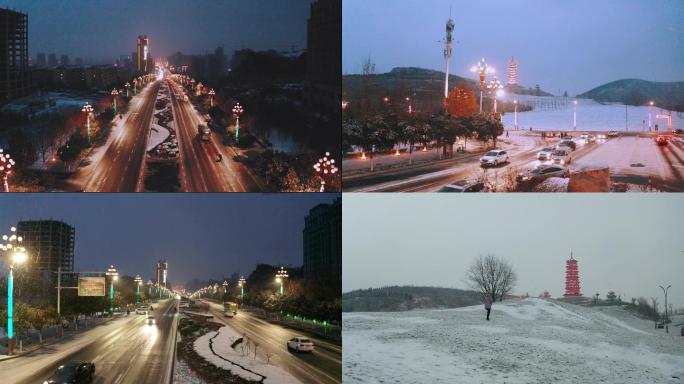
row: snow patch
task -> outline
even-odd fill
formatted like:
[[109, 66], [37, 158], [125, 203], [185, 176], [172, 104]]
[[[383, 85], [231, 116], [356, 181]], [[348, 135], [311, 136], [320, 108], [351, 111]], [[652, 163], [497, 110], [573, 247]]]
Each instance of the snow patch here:
[[147, 145], [146, 152], [151, 150], [166, 140], [170, 134], [169, 130], [157, 124], [152, 124], [150, 131], [150, 136]]

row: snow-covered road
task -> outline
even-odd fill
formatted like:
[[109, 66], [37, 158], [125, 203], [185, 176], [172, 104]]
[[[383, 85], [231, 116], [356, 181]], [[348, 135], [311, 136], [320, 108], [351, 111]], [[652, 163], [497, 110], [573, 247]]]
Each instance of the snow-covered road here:
[[538, 299], [528, 299], [494, 304], [491, 321], [485, 321], [482, 305], [456, 309], [382, 313], [347, 313], [343, 315], [345, 348], [343, 358], [343, 382], [348, 383], [630, 383], [684, 383], [684, 339], [677, 328], [667, 336], [662, 330], [654, 331], [652, 322], [639, 319], [617, 307], [588, 308]]

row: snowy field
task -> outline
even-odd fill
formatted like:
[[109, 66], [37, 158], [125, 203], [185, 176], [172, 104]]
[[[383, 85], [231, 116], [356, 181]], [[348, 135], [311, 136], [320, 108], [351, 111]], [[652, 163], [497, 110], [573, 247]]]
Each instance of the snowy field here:
[[528, 299], [494, 304], [490, 322], [486, 322], [482, 305], [457, 309], [416, 311], [392, 313], [343, 313], [344, 334], [343, 381], [349, 383], [601, 383], [611, 384], [684, 383], [684, 337], [679, 336], [679, 329], [672, 329], [670, 334], [655, 330], [652, 322], [639, 319], [619, 308], [613, 307], [588, 308], [538, 299]]
[[[621, 104], [601, 104], [589, 99], [578, 99], [577, 112], [577, 131], [608, 131], [612, 130], [625, 131], [625, 106]], [[564, 130], [569, 131], [573, 130], [573, 115], [572, 98], [570, 98], [566, 107], [553, 110], [536, 110], [518, 113], [518, 125], [520, 129], [547, 130]], [[648, 131], [649, 108], [645, 106], [627, 106], [627, 124], [629, 131]], [[663, 119], [656, 120], [656, 115], [661, 114], [668, 115], [669, 111], [655, 107], [651, 109], [653, 127], [657, 123], [661, 131], [667, 129], [667, 120]], [[684, 128], [684, 116], [680, 117], [678, 113], [672, 111], [672, 128]], [[502, 120], [506, 129], [514, 129], [514, 113], [506, 113]], [[519, 102], [531, 104], [535, 97], [515, 95]], [[509, 96], [509, 100], [514, 96]]]

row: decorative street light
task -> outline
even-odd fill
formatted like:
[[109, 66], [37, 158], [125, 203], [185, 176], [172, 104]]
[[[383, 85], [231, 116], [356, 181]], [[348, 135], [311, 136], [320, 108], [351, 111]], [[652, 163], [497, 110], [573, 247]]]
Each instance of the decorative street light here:
[[128, 99], [129, 95], [130, 84], [128, 81], [125, 85], [126, 91], [126, 96]]
[[671, 286], [672, 285], [668, 285], [665, 289], [663, 286], [659, 286], [663, 291], [664, 292], [665, 300], [665, 325], [666, 333], [669, 333], [668, 323], [669, 319], [668, 315], [667, 296], [668, 291]]
[[232, 110], [232, 112], [236, 119], [236, 128], [235, 137], [237, 143], [239, 136], [239, 119], [242, 114], [243, 114], [244, 110], [238, 101]]
[[11, 168], [15, 165], [14, 161], [8, 153], [4, 153], [4, 149], [0, 148], [0, 177], [2, 177], [3, 185], [3, 192], [9, 192], [8, 178], [11, 172]]
[[517, 99], [515, 100], [514, 101], [514, 122], [515, 130], [518, 130], [518, 116], [517, 107], [518, 103]]
[[496, 77], [495, 77], [487, 84], [487, 88], [493, 94], [494, 102], [493, 110], [495, 114], [497, 111], [497, 97], [503, 95], [503, 89], [504, 87]]
[[328, 175], [328, 174], [333, 175], [337, 173], [338, 169], [335, 164], [335, 160], [331, 156], [329, 152], [326, 152], [324, 157], [319, 159], [317, 163], [313, 167], [319, 175], [321, 179], [321, 186], [319, 192], [325, 192], [325, 182], [324, 177]]
[[223, 285], [222, 283], [223, 289], [223, 300], [225, 301], [227, 290], [229, 284], [228, 284], [227, 280], [224, 280]]
[[116, 269], [113, 265], [110, 265], [110, 266], [105, 274], [105, 275], [110, 277], [111, 278], [110, 289], [110, 308], [109, 310], [111, 315], [113, 313], [113, 309], [114, 289], [114, 283], [118, 278], [118, 273]]
[[93, 111], [93, 107], [87, 102], [86, 103], [83, 107], [82, 110], [86, 115], [87, 125], [87, 129], [88, 145], [90, 145], [91, 135], [90, 121], [90, 117]]
[[136, 304], [139, 303], [140, 303], [140, 287], [142, 284], [142, 279], [140, 275], [136, 275], [134, 279], [134, 281], [136, 284], [136, 289], [137, 299]]
[[482, 113], [483, 97], [483, 92], [486, 86], [485, 81], [486, 75], [491, 73], [495, 73], [495, 70], [486, 63], [483, 57], [475, 66], [471, 67], [471, 72], [476, 72], [479, 74], [480, 86], [480, 105], [479, 112]]
[[114, 113], [116, 114], [117, 109], [116, 98], [118, 96], [119, 92], [115, 89], [114, 88], [111, 92], [112, 97], [113, 99], [113, 103]]
[[283, 287], [284, 279], [289, 277], [284, 267], [281, 267], [279, 271], [277, 272], [275, 276], [276, 278], [276, 282], [280, 284], [280, 296], [284, 295], [284, 289]]
[[576, 113], [578, 102], [579, 101], [575, 100], [573, 102], [573, 130], [577, 131], [576, 130]]
[[208, 95], [209, 93], [210, 99], [210, 106], [213, 107], [213, 97], [215, 94], [215, 92], [213, 88], [209, 91]]
[[246, 278], [245, 280], [244, 276], [241, 276], [238, 283], [240, 287], [241, 293], [241, 305], [245, 304], [244, 303], [244, 287], [246, 284]]
[[2, 237], [3, 243], [0, 243], [0, 249], [11, 255], [9, 265], [8, 288], [7, 317], [8, 356], [13, 354], [14, 338], [13, 319], [14, 315], [13, 306], [13, 299], [14, 281], [13, 271], [15, 264], [23, 264], [28, 258], [25, 248], [21, 245], [23, 241], [22, 237], [16, 235], [16, 227], [11, 227], [10, 229], [11, 235], [3, 235]]
[[201, 90], [203, 86], [204, 85], [200, 82], [197, 86], [197, 91], [196, 95], [200, 96], [199, 95], [201, 94]]
[[152, 289], [153, 283], [150, 278], [146, 284], [148, 288], [148, 301], [150, 301], [152, 297]]
[[649, 131], [651, 131], [652, 127], [652, 107], [654, 106], [654, 102], [652, 101], [651, 101], [649, 103], [649, 109], [648, 107], [649, 113]]

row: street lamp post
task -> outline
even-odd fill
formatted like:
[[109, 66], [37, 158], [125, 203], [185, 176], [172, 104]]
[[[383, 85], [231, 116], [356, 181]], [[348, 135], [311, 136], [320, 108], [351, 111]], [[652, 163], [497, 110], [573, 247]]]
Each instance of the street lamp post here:
[[653, 130], [652, 129], [652, 107], [654, 106], [654, 102], [652, 101], [650, 101], [649, 104], [649, 131]]
[[127, 81], [125, 85], [126, 91], [126, 95], [127, 99], [129, 97], [130, 83], [128, 82]]
[[87, 102], [86, 103], [83, 107], [82, 110], [86, 115], [87, 125], [87, 131], [88, 145], [90, 145], [91, 135], [90, 121], [90, 117], [93, 111], [93, 107]]
[[238, 101], [232, 110], [234, 117], [235, 115], [236, 121], [236, 126], [235, 137], [236, 143], [237, 143], [239, 136], [239, 119], [241, 115], [244, 111], [243, 107], [241, 106], [239, 102]]
[[113, 310], [114, 288], [114, 283], [118, 278], [118, 273], [116, 269], [113, 265], [110, 265], [110, 266], [105, 274], [105, 275], [110, 277], [111, 281], [110, 286], [110, 309], [109, 307], [110, 314], [113, 314]]
[[227, 279], [226, 281], [225, 279], [222, 285], [223, 287], [223, 300], [225, 301], [228, 285]]
[[3, 235], [2, 239], [4, 243], [0, 243], [0, 249], [7, 253], [11, 253], [11, 258], [9, 264], [8, 287], [7, 318], [8, 355], [13, 355], [14, 339], [13, 319], [14, 315], [13, 310], [13, 301], [14, 279], [13, 271], [15, 264], [23, 264], [28, 258], [25, 248], [20, 245], [23, 241], [22, 237], [16, 235], [16, 227], [10, 227], [11, 235]]
[[514, 100], [514, 123], [515, 129], [517, 132], [518, 128], [518, 113], [517, 109], [518, 101], [516, 100]]
[[574, 100], [573, 103], [573, 130], [577, 131], [576, 130], [576, 113], [578, 101], [576, 100]]
[[244, 303], [244, 287], [246, 284], [246, 278], [245, 280], [244, 276], [241, 276], [239, 280], [239, 284], [241, 293], [241, 305], [245, 304]]
[[140, 275], [136, 275], [134, 279], [134, 281], [136, 284], [136, 293], [137, 299], [136, 304], [140, 303], [140, 287], [142, 284], [142, 279]]
[[665, 325], [666, 333], [669, 333], [668, 321], [669, 319], [668, 314], [667, 299], [667, 295], [668, 291], [671, 286], [672, 285], [668, 285], [666, 288], [662, 286], [658, 286], [663, 290], [665, 298]]
[[196, 95], [199, 96], [201, 94], [201, 90], [203, 86], [202, 82], [198, 83], [197, 87], [197, 91]]
[[148, 288], [148, 302], [151, 302], [152, 294], [152, 290], [153, 282], [150, 280], [148, 280], [148, 282], [146, 284]]
[[335, 160], [331, 156], [329, 152], [326, 152], [324, 157], [319, 159], [317, 163], [313, 167], [319, 175], [321, 179], [321, 184], [319, 192], [325, 192], [325, 183], [324, 176], [327, 176], [328, 174], [333, 175], [337, 173], [338, 169], [335, 164]]
[[3, 187], [3, 192], [9, 192], [8, 178], [11, 172], [11, 168], [15, 165], [14, 161], [8, 153], [4, 153], [4, 149], [0, 148], [0, 177], [2, 177]]
[[210, 99], [210, 106], [213, 107], [213, 97], [215, 94], [215, 92], [213, 88], [209, 91], [208, 95], [209, 93]]
[[277, 272], [275, 276], [276, 278], [276, 282], [280, 284], [280, 295], [283, 296], [284, 294], [284, 288], [283, 283], [284, 285], [284, 279], [288, 278], [289, 276], [286, 271], [284, 267], [281, 267], [279, 271]]
[[493, 110], [495, 114], [497, 111], [497, 97], [502, 96], [504, 87], [496, 77], [494, 77], [487, 85], [487, 87], [493, 95], [494, 101]]
[[480, 86], [480, 97], [479, 112], [482, 113], [483, 103], [483, 92], [486, 86], [485, 81], [487, 74], [495, 72], [494, 68], [491, 67], [486, 63], [483, 57], [475, 66], [471, 67], [471, 72], [476, 72], [479, 74]]
[[113, 106], [114, 112], [116, 115], [117, 109], [116, 98], [119, 93], [118, 92], [116, 89], [113, 89], [111, 92], [111, 93], [113, 100]]

